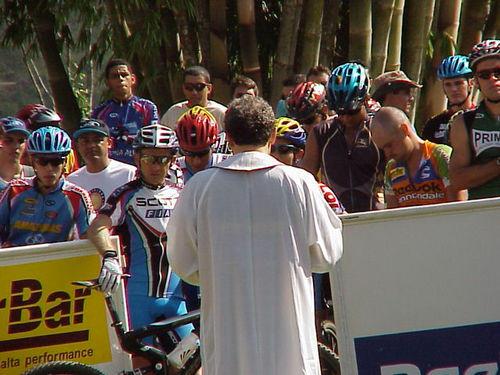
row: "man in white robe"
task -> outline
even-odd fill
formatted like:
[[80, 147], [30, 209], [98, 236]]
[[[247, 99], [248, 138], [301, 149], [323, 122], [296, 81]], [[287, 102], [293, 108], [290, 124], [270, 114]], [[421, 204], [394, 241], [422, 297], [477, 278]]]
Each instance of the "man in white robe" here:
[[244, 96], [232, 102], [225, 116], [225, 125], [231, 148], [235, 155], [214, 167], [196, 174], [187, 184], [168, 224], [168, 257], [172, 268], [182, 279], [201, 286], [201, 338], [203, 375], [320, 375], [320, 370], [315, 329], [312, 272], [329, 272], [342, 253], [341, 222], [324, 199], [316, 181], [308, 172], [295, 167], [284, 165], [268, 154], [275, 137], [273, 109], [261, 98]]

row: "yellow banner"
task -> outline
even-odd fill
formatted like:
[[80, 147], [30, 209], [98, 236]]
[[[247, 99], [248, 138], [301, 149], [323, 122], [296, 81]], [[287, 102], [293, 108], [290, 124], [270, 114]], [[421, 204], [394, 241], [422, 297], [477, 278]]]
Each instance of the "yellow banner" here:
[[72, 281], [92, 279], [97, 276], [100, 265], [100, 258], [97, 254], [0, 267], [0, 373], [4, 375], [17, 375], [29, 368], [50, 361], [74, 361], [90, 364], [94, 364], [111, 361], [111, 356], [105, 307], [102, 294], [95, 291], [91, 293], [83, 288], [71, 285]]

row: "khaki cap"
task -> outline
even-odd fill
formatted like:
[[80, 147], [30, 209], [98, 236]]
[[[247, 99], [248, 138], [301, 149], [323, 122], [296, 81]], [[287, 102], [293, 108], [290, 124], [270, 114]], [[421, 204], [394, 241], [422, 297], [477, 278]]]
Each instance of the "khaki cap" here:
[[403, 71], [399, 70], [397, 71], [392, 71], [384, 73], [375, 78], [373, 82], [374, 92], [373, 90], [372, 98], [378, 101], [382, 99], [384, 95], [392, 91], [409, 86], [409, 87], [422, 88], [422, 86], [415, 82], [409, 79]]

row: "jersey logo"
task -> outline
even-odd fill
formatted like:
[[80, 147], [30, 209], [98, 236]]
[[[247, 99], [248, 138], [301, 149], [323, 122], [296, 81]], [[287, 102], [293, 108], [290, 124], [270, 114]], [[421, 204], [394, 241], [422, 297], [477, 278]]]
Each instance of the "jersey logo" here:
[[431, 174], [430, 173], [431, 167], [427, 165], [422, 169], [420, 177], [422, 178], [420, 179], [427, 179], [429, 178]]
[[398, 167], [393, 169], [389, 171], [390, 180], [393, 181], [400, 177], [403, 177], [405, 174], [405, 169], [402, 167]]
[[476, 152], [476, 156], [488, 149], [493, 148], [500, 148], [500, 131], [488, 131], [473, 129], [472, 134], [473, 138], [473, 142], [474, 148]]
[[38, 202], [38, 200], [33, 198], [27, 198], [29, 197], [25, 198], [24, 197], [24, 202], [28, 204], [37, 204]]

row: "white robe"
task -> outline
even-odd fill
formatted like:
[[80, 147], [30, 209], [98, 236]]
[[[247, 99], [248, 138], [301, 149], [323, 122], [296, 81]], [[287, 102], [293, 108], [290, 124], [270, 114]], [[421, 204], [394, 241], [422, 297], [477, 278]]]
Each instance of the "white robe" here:
[[309, 173], [298, 168], [284, 165], [270, 156], [260, 152], [245, 152], [229, 158], [215, 167], [198, 173], [187, 183], [168, 225], [168, 254], [171, 267], [184, 280], [201, 285], [201, 335], [203, 375], [314, 375], [320, 374], [314, 319], [314, 310], [312, 272], [328, 272], [342, 254], [341, 222], [324, 199], [317, 183]]

